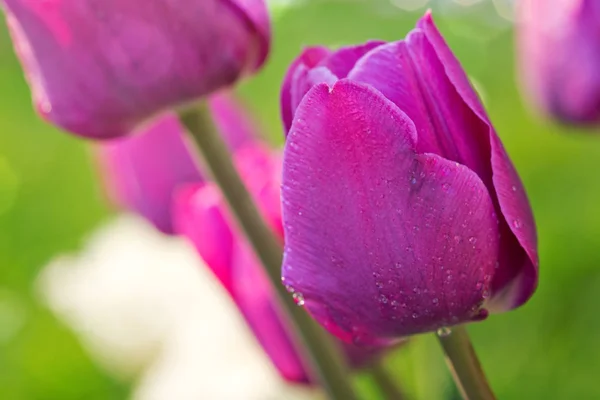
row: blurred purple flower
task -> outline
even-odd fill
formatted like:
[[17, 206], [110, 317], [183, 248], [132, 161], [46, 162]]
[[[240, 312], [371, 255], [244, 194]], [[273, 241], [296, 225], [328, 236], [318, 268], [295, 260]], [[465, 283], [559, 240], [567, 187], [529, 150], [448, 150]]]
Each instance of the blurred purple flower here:
[[[145, 217], [164, 233], [173, 233], [171, 218], [172, 196], [177, 187], [183, 184], [203, 181], [203, 176], [195, 159], [184, 142], [183, 129], [175, 115], [167, 114], [151, 124], [138, 134], [99, 144], [96, 149], [104, 179], [109, 195], [114, 202]], [[255, 133], [247, 115], [243, 113], [241, 108], [229, 94], [220, 93], [210, 97], [208, 104], [216, 125], [230, 148], [234, 150], [254, 140]]]
[[535, 106], [543, 112], [567, 123], [587, 124], [600, 123], [600, 2], [596, 0], [524, 0], [518, 3], [517, 36], [518, 54], [522, 85], [526, 94]]
[[282, 192], [285, 251], [283, 275], [286, 284], [305, 300], [305, 307], [321, 324], [344, 340], [367, 344], [485, 318], [489, 313], [513, 309], [528, 300], [537, 286], [538, 262], [535, 225], [523, 186], [481, 104], [462, 69], [427, 13], [405, 40], [391, 43], [373, 42], [332, 52], [308, 48], [293, 65], [283, 85], [282, 100], [284, 124], [290, 128], [284, 152]]
[[[175, 197], [174, 224], [177, 232], [184, 235], [192, 242], [207, 265], [213, 272], [230, 295], [244, 316], [259, 342], [285, 379], [294, 382], [309, 382], [309, 375], [301, 364], [300, 358], [295, 349], [286, 323], [278, 308], [276, 296], [258, 261], [247, 242], [234, 226], [217, 186], [211, 182], [185, 186]], [[282, 238], [283, 232], [281, 220], [280, 194], [281, 164], [280, 155], [257, 145], [239, 149], [235, 158], [236, 164], [245, 182], [255, 199], [269, 226]], [[375, 349], [360, 349], [351, 345], [345, 345], [346, 354], [353, 365], [358, 366], [366, 363], [375, 354]], [[296, 297], [296, 301], [301, 305], [303, 300]]]
[[138, 1], [108, 0], [98, 1], [62, 0], [0, 0], [5, 9], [16, 50], [22, 61], [37, 109], [46, 118], [62, 128], [81, 136], [98, 139], [112, 138], [126, 135], [142, 122], [158, 113], [206, 95], [233, 83], [242, 75], [249, 73], [261, 66], [268, 54], [270, 39], [269, 20], [264, 0], [170, 0]]

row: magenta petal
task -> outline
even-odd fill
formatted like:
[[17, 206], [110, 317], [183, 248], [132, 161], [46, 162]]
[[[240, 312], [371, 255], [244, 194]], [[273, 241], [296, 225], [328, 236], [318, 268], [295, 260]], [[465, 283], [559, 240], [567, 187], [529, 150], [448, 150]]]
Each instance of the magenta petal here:
[[[502, 231], [507, 233], [503, 235], [504, 249], [503, 261], [494, 283], [494, 297], [498, 297], [492, 310], [505, 310], [517, 307], [529, 299], [537, 287], [538, 273], [537, 235], [532, 212], [523, 186], [477, 95], [470, 84], [459, 63], [448, 47], [434, 24], [430, 12], [417, 24], [425, 33], [429, 41], [434, 48], [442, 64], [449, 79], [465, 102], [488, 128], [493, 187], [504, 221]], [[512, 234], [518, 242], [518, 246], [510, 243], [511, 239], [505, 237]]]
[[238, 7], [241, 18], [247, 18], [249, 24], [257, 32], [260, 43], [258, 46], [259, 51], [253, 64], [249, 62], [251, 68], [258, 69], [265, 62], [270, 50], [271, 34], [271, 27], [269, 15], [265, 2], [265, 0], [221, 0], [225, 3], [229, 3], [232, 7]]
[[234, 282], [234, 300], [263, 348], [285, 379], [292, 382], [308, 382], [309, 378], [293, 343], [289, 325], [284, 325], [281, 312], [277, 308], [276, 296], [255, 256], [245, 242], [237, 241], [233, 259], [232, 273], [235, 277]]
[[467, 167], [431, 154], [417, 154], [414, 125], [396, 106], [370, 87], [341, 79], [331, 90], [327, 85], [318, 85], [307, 94], [299, 107], [285, 147], [282, 191], [285, 240], [283, 275], [286, 284], [304, 296], [306, 307], [322, 324], [342, 339], [371, 344], [382, 338], [393, 338], [436, 329], [442, 326], [485, 318], [484, 301], [489, 295], [499, 249], [498, 224], [492, 201], [482, 180]]
[[173, 219], [173, 224], [176, 232], [186, 237], [193, 243], [201, 257], [233, 297], [234, 287], [232, 272], [232, 254], [235, 242], [232, 230], [222, 211], [223, 201], [220, 192], [214, 184], [195, 184], [182, 187], [174, 194]]
[[[290, 105], [292, 110], [296, 110], [306, 93], [315, 85], [321, 83], [326, 83], [331, 86], [338, 80], [338, 77], [325, 67], [316, 67], [312, 69], [309, 69], [303, 66], [299, 66], [292, 78], [292, 82], [290, 88]], [[286, 136], [290, 128], [293, 121], [291, 118], [290, 120], [286, 122], [284, 127]]]
[[172, 233], [171, 214], [171, 201], [173, 192], [180, 184], [199, 182], [203, 179], [197, 164], [188, 149], [183, 137], [183, 129], [175, 116], [169, 114], [159, 119], [144, 130], [141, 134], [104, 143], [97, 147], [97, 153], [105, 184], [111, 199], [121, 206], [137, 212], [145, 217], [164, 233]]
[[[97, 153], [102, 169], [104, 180], [111, 198], [119, 205], [143, 215], [164, 233], [173, 233], [171, 218], [172, 196], [177, 187], [186, 183], [196, 183], [203, 180], [198, 164], [186, 145], [183, 128], [175, 116], [171, 114], [165, 114], [132, 136], [104, 142], [97, 146]], [[209, 107], [216, 124], [229, 147], [233, 150], [253, 144], [256, 140], [256, 135], [248, 118], [230, 94], [222, 92], [209, 98]]]
[[210, 112], [219, 131], [229, 148], [233, 151], [256, 142], [258, 135], [255, 125], [251, 117], [247, 114], [245, 109], [231, 93], [224, 91], [211, 96], [208, 101]]
[[365, 43], [361, 45], [343, 47], [336, 50], [328, 57], [322, 59], [318, 65], [319, 66], [323, 66], [330, 70], [334, 75], [341, 79], [347, 77], [349, 73], [360, 58], [373, 49], [385, 43], [386, 42], [374, 40]]
[[486, 184], [491, 184], [489, 158], [484, 157], [489, 153], [488, 127], [480, 121], [470, 108], [462, 99], [448, 78], [433, 48], [422, 31], [416, 30], [409, 34], [406, 40], [390, 43], [379, 47], [363, 57], [349, 74], [348, 78], [360, 82], [366, 83], [376, 88], [386, 97], [397, 105], [415, 124], [418, 134], [417, 150], [421, 153], [431, 152], [467, 166], [480, 175]]
[[262, 1], [194, 0], [185, 2], [158, 0], [150, 3], [116, 0], [93, 2], [74, 0], [4, 0], [9, 26], [33, 93], [35, 105], [43, 116], [59, 126], [81, 136], [100, 139], [123, 136], [134, 130], [136, 126], [160, 112], [209, 94], [233, 83], [240, 76], [253, 70], [264, 58], [266, 51], [265, 5]]
[[324, 47], [311, 47], [304, 50], [299, 57], [294, 60], [288, 69], [284, 78], [280, 95], [281, 114], [285, 131], [287, 134], [291, 125], [296, 106], [292, 107], [292, 81], [297, 75], [297, 69], [310, 69], [317, 65], [321, 60], [329, 55], [330, 51]]

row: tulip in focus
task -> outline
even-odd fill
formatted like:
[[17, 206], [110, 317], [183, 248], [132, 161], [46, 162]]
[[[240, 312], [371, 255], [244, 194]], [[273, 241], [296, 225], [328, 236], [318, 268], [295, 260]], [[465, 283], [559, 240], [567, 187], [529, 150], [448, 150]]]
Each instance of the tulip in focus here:
[[[223, 285], [243, 315], [260, 343], [284, 378], [291, 382], [306, 383], [310, 378], [295, 349], [284, 315], [280, 313], [276, 295], [252, 250], [244, 237], [233, 225], [231, 217], [227, 212], [226, 204], [215, 184], [210, 182], [187, 186], [180, 191], [175, 200], [174, 217], [174, 225], [177, 232], [186, 236], [194, 245], [203, 259]], [[238, 150], [235, 156], [236, 164], [249, 190], [252, 194], [269, 226], [282, 238], [283, 232], [281, 221], [280, 191], [281, 156], [257, 145]], [[372, 349], [359, 349], [351, 345], [345, 345], [346, 353], [353, 365], [358, 366], [367, 362], [373, 355]], [[303, 298], [296, 296], [295, 300], [300, 306], [303, 302]]]
[[589, 124], [600, 123], [600, 2], [596, 0], [522, 0], [518, 5], [517, 36], [519, 63], [522, 85], [526, 94], [535, 106], [543, 112], [567, 123]]
[[242, 75], [250, 73], [260, 67], [268, 54], [270, 35], [268, 14], [263, 0], [171, 0], [139, 1], [107, 0], [97, 2], [74, 0], [1, 0], [17, 52], [23, 64], [36, 107], [43, 116], [63, 129], [88, 138], [103, 139], [124, 136], [155, 114], [197, 99], [233, 83]]
[[537, 240], [533, 217], [523, 186], [482, 105], [459, 64], [427, 13], [404, 40], [389, 43], [375, 42], [333, 51], [322, 48], [306, 49], [287, 74], [282, 93], [282, 113], [288, 132], [284, 153], [282, 193], [285, 248], [283, 275], [285, 284], [299, 296], [312, 316], [339, 338], [357, 343], [370, 344], [486, 318], [488, 313], [510, 310], [526, 302], [536, 289], [538, 272]]
[[[173, 192], [182, 184], [199, 182], [203, 181], [203, 175], [199, 170], [200, 165], [186, 145], [183, 128], [177, 118], [171, 114], [166, 114], [141, 130], [140, 134], [99, 144], [97, 148], [97, 153], [110, 197], [115, 203], [143, 215], [161, 231], [168, 234], [173, 233], [171, 213]], [[214, 122], [230, 148], [234, 150], [244, 145], [254, 137], [253, 127], [248, 118], [240, 107], [230, 95], [220, 93], [210, 97], [208, 103]]]

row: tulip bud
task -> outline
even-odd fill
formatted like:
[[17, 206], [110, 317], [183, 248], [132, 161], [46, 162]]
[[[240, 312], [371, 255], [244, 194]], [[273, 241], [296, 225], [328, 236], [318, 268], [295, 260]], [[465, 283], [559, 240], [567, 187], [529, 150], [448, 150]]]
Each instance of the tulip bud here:
[[[232, 299], [240, 310], [263, 348], [285, 379], [294, 382], [309, 382], [309, 375], [303, 366], [300, 357], [295, 348], [289, 327], [279, 309], [277, 297], [257, 259], [246, 240], [234, 225], [223, 199], [216, 185], [212, 183], [186, 185], [175, 197], [174, 224], [177, 232], [186, 236], [195, 246], [202, 258], [229, 293]], [[282, 238], [281, 211], [279, 196], [279, 186], [281, 173], [281, 159], [279, 154], [274, 154], [263, 148], [255, 145], [239, 150], [235, 156], [236, 165], [269, 226]], [[375, 349], [360, 349], [351, 345], [345, 345], [346, 354], [354, 366], [365, 364], [374, 355]], [[298, 296], [294, 296], [298, 305], [302, 305], [304, 300]]]
[[[186, 145], [184, 138], [184, 129], [174, 115], [168, 114], [154, 122], [137, 135], [99, 144], [97, 148], [97, 153], [109, 195], [114, 202], [144, 216], [160, 230], [168, 234], [173, 233], [171, 214], [173, 192], [182, 184], [202, 182], [204, 177], [195, 158]], [[252, 125], [247, 117], [231, 97], [225, 94], [217, 94], [210, 98], [208, 104], [216, 125], [230, 148], [234, 150], [247, 144], [255, 137]]]
[[283, 86], [282, 103], [285, 126], [290, 126], [284, 150], [282, 193], [285, 246], [283, 278], [319, 322], [342, 339], [367, 344], [486, 318], [489, 312], [507, 311], [524, 303], [536, 289], [538, 271], [537, 241], [534, 221], [523, 186], [468, 79], [427, 13], [403, 41], [382, 44], [375, 42], [323, 54], [320, 60], [303, 61], [310, 48], [294, 63]]
[[590, 124], [600, 122], [600, 44], [600, 3], [596, 0], [524, 0], [518, 3], [517, 42], [521, 79], [525, 94], [540, 111], [568, 123]]
[[270, 38], [267, 10], [263, 0], [200, 0], [178, 1], [169, 0], [139, 1], [108, 0], [98, 1], [58, 0], [2, 0], [17, 53], [21, 58], [37, 109], [47, 119], [66, 130], [85, 137], [103, 139], [123, 136], [155, 114], [207, 95], [233, 83], [241, 76], [259, 68], [267, 56]]

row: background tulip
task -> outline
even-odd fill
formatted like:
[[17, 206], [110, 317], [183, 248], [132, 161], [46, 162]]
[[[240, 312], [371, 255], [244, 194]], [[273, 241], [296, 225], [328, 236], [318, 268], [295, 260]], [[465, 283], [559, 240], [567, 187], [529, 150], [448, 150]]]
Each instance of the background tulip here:
[[430, 14], [425, 15], [405, 40], [384, 44], [374, 42], [333, 52], [320, 51], [321, 59], [306, 59], [313, 49], [307, 50], [292, 67], [283, 86], [282, 101], [284, 124], [291, 126], [285, 147], [282, 191], [285, 244], [283, 275], [286, 283], [305, 300], [306, 307], [318, 321], [341, 338], [365, 344], [486, 318], [489, 312], [505, 311], [523, 304], [536, 288], [538, 263], [535, 225], [524, 189], [481, 104], [459, 64], [434, 25]]
[[[173, 194], [177, 187], [185, 183], [202, 182], [203, 176], [198, 163], [186, 145], [183, 128], [175, 116], [168, 114], [154, 122], [137, 135], [100, 144], [97, 148], [98, 156], [110, 197], [119, 205], [139, 213], [148, 219], [160, 230], [165, 233], [173, 233], [171, 214], [171, 202]], [[209, 98], [209, 107], [217, 127], [231, 149], [234, 150], [246, 144], [255, 137], [251, 123], [240, 107], [230, 95], [218, 94]]]
[[593, 0], [523, 0], [518, 3], [517, 40], [521, 80], [525, 93], [536, 106], [545, 113], [565, 122], [574, 123], [600, 123], [600, 42], [600, 2]]
[[163, 0], [149, 2], [112, 0], [99, 2], [82, 2], [75, 0], [2, 0], [17, 52], [22, 61], [38, 111], [46, 118], [62, 128], [82, 136], [99, 139], [123, 136], [132, 131], [138, 124], [159, 112], [188, 102], [231, 84], [242, 75], [253, 71], [263, 63], [268, 52], [270, 37], [268, 16], [263, 0], [195, 0], [191, 1]]
[[[201, 256], [227, 290], [254, 332], [256, 337], [284, 378], [294, 382], [308, 382], [309, 375], [302, 365], [301, 360], [295, 349], [286, 323], [279, 311], [276, 296], [259, 263], [245, 239], [232, 224], [225, 202], [215, 184], [211, 182], [187, 186], [180, 191], [175, 200], [174, 217], [175, 229], [189, 239], [195, 246]], [[279, 187], [281, 172], [281, 155], [255, 145], [239, 150], [236, 154], [236, 164], [270, 227], [282, 238], [281, 210], [279, 196]], [[374, 353], [369, 349], [360, 349], [347, 344], [346, 352], [350, 360], [356, 365], [363, 364]], [[304, 301], [301, 297], [295, 296], [296, 302], [301, 306]]]

